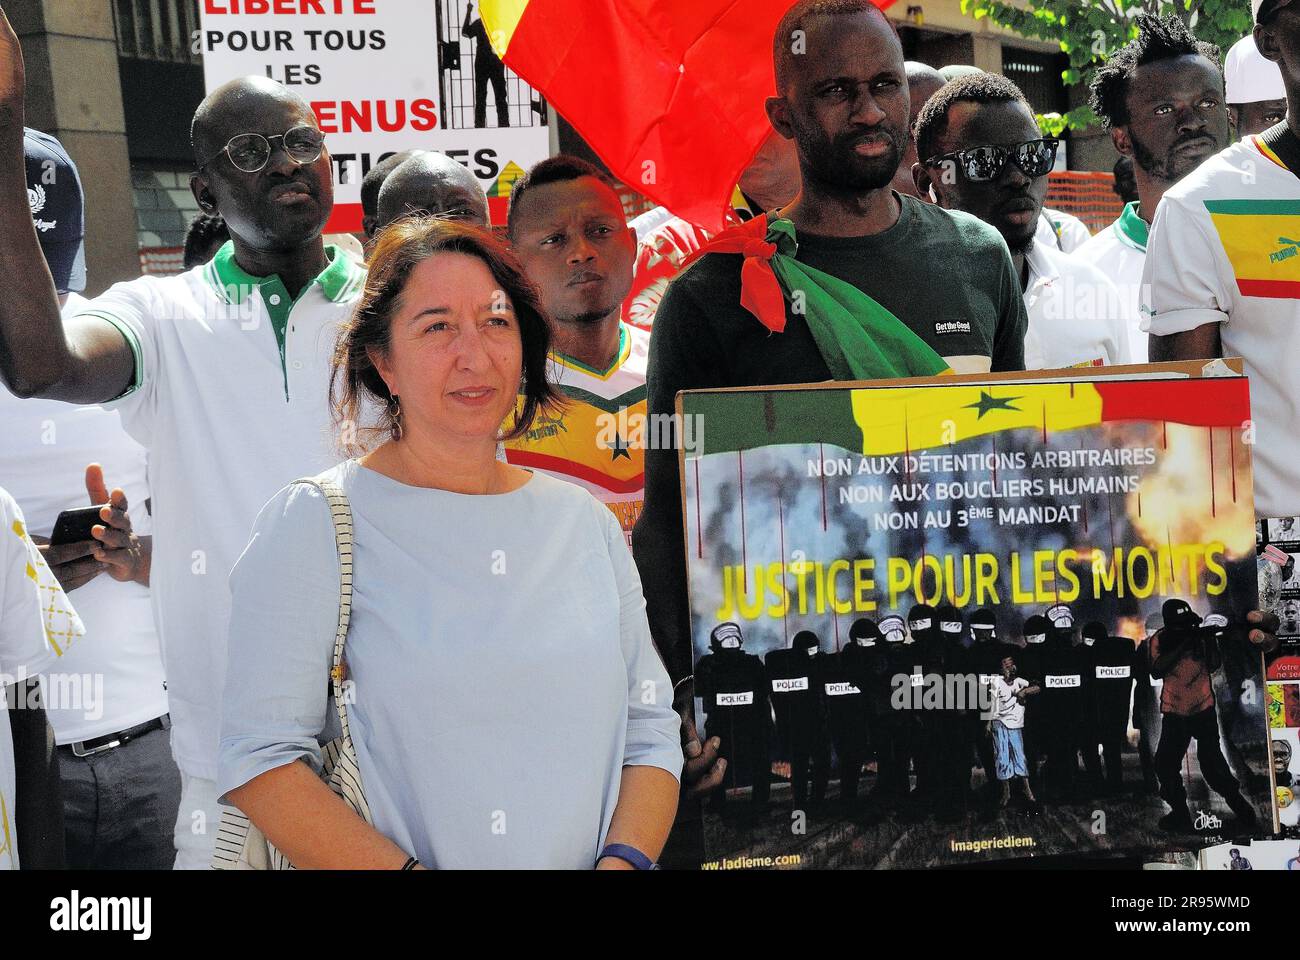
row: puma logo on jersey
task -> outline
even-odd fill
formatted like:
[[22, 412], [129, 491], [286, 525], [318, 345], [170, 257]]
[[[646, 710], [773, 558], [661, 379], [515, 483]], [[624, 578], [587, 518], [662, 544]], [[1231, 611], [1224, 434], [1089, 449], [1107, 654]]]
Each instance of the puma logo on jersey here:
[[1268, 255], [1271, 263], [1278, 263], [1287, 260], [1296, 256], [1300, 247], [1300, 241], [1296, 241], [1285, 237], [1278, 237], [1277, 242], [1282, 248]]

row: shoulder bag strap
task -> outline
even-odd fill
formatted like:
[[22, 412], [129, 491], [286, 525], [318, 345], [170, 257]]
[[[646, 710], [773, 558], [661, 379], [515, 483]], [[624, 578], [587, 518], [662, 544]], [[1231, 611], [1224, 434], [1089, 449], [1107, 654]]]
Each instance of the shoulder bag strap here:
[[324, 495], [329, 505], [334, 529], [340, 576], [338, 619], [330, 674], [331, 688], [343, 737], [350, 750], [352, 745], [344, 694], [342, 687], [346, 674], [344, 662], [344, 648], [350, 621], [353, 576], [352, 545], [353, 522], [349, 502], [345, 493], [334, 481], [319, 476], [296, 481], [314, 486]]

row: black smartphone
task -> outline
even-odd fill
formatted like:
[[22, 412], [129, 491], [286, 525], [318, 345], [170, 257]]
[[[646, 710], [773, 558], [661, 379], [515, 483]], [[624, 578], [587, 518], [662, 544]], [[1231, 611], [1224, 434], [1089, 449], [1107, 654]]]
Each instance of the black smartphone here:
[[92, 526], [105, 524], [100, 515], [102, 505], [62, 511], [58, 516], [50, 540], [51, 545], [60, 545], [93, 539], [91, 532]]

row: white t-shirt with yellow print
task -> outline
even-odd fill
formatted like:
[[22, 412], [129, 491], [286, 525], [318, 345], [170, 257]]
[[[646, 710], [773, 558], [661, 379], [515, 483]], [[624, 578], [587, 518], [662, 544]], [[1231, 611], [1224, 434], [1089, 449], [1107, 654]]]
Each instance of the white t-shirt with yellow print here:
[[[13, 683], [41, 671], [66, 652], [84, 633], [84, 627], [43, 557], [28, 535], [22, 512], [11, 496], [0, 487], [0, 683], [7, 694]], [[8, 711], [0, 708], [0, 871], [19, 867], [14, 816], [15, 767]]]

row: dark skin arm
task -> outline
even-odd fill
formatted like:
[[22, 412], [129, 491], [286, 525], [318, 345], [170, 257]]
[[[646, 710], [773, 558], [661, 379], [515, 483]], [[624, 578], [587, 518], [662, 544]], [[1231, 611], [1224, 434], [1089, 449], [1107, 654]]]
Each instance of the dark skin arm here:
[[1222, 350], [1220, 335], [1220, 323], [1212, 322], [1203, 325], [1192, 330], [1163, 336], [1151, 335], [1149, 339], [1149, 362], [1210, 359], [1222, 357]]
[[0, 9], [0, 274], [7, 278], [0, 300], [0, 377], [11, 392], [20, 397], [38, 396], [77, 403], [104, 402], [124, 393], [133, 375], [134, 362], [129, 345], [118, 331], [105, 320], [92, 317], [79, 318], [64, 325], [54, 284], [39, 244], [28, 201], [23, 150], [25, 75], [20, 45], [6, 16]]
[[681, 779], [684, 799], [696, 799], [708, 796], [723, 782], [727, 767], [727, 760], [718, 756], [722, 741], [715, 736], [702, 743], [692, 715], [689, 693], [692, 685], [686, 683], [683, 688], [688, 694], [676, 708], [682, 722], [680, 729], [683, 745], [684, 767]]

